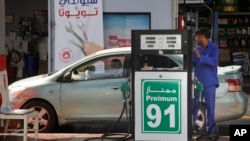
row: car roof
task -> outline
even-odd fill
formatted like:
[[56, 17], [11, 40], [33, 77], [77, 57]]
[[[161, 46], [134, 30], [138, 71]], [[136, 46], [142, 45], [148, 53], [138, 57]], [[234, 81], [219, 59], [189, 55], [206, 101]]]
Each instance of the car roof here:
[[131, 51], [131, 47], [122, 47], [120, 48], [112, 48], [106, 49], [96, 52], [90, 55], [94, 55], [105, 54], [111, 52], [113, 53], [118, 52], [122, 52], [126, 51], [124, 52]]

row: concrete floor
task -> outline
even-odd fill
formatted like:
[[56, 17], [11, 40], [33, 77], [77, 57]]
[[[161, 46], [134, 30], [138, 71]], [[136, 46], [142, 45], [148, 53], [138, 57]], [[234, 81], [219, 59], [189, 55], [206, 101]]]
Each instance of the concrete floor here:
[[[102, 140], [100, 139], [92, 139], [95, 138], [99, 138], [103, 135], [101, 134], [81, 134], [59, 133], [41, 133], [40, 135], [39, 133], [38, 140], [36, 141], [85, 141], [89, 140], [94, 141], [100, 141]], [[3, 141], [22, 141], [23, 139], [22, 137], [14, 136], [7, 136], [5, 140]], [[28, 141], [34, 141], [35, 139], [34, 135], [32, 134], [28, 134]], [[102, 141], [114, 141], [118, 139], [116, 139], [103, 139]], [[115, 136], [118, 137], [123, 137], [121, 136]], [[133, 140], [129, 140], [127, 141], [131, 141]]]

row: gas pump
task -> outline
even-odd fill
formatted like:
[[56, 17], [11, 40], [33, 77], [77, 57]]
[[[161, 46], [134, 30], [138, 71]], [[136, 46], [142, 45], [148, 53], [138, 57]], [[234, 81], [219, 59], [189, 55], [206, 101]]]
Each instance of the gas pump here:
[[[192, 31], [188, 30], [132, 30], [132, 84], [132, 115], [133, 137], [135, 141], [187, 141], [192, 140], [192, 63]], [[183, 61], [183, 64], [179, 64], [179, 66], [174, 66], [171, 60], [175, 60], [177, 64]], [[177, 60], [178, 57], [184, 59], [181, 61]], [[168, 61], [167, 58], [173, 58]]]

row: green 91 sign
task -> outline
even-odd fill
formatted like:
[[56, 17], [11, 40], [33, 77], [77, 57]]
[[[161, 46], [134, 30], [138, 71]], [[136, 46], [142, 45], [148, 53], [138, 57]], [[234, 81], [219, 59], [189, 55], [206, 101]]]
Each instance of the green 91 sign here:
[[177, 79], [178, 80], [172, 79], [142, 79], [141, 81], [142, 89], [141, 93], [142, 99], [142, 121], [142, 132], [147, 133], [161, 133], [166, 132], [164, 133], [180, 134], [181, 132], [181, 101], [180, 97], [181, 85], [181, 80]]

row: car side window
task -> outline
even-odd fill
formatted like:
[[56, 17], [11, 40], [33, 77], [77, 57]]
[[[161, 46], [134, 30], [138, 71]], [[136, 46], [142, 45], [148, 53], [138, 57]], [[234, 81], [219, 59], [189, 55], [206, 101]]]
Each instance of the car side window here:
[[108, 56], [110, 57], [101, 58], [97, 60], [93, 61], [78, 67], [72, 71], [72, 80], [86, 80], [99, 79], [112, 78], [119, 77], [123, 77], [124, 66], [125, 56]]
[[140, 57], [141, 66], [144, 66], [145, 65], [145, 61], [146, 61], [148, 66], [150, 66], [154, 68], [169, 68], [178, 67], [178, 64], [177, 64], [171, 59], [167, 56], [163, 55], [145, 55]]

